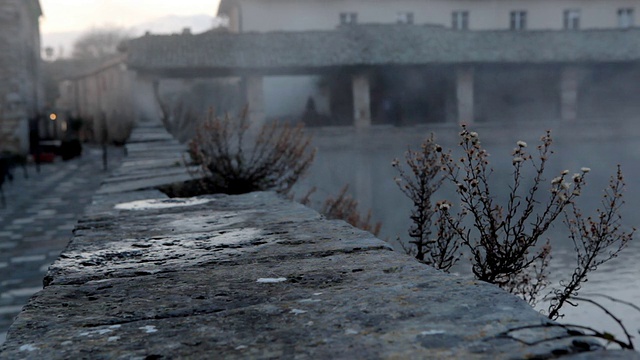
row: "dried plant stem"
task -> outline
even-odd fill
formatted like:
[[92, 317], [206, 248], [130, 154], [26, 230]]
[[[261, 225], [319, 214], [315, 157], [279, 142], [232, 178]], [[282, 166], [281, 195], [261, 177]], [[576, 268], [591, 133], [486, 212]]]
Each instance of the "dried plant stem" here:
[[[434, 225], [433, 217], [438, 208], [433, 206], [431, 200], [434, 194], [441, 186], [444, 179], [440, 171], [438, 148], [432, 133], [422, 144], [419, 152], [409, 149], [405, 154], [405, 163], [409, 170], [405, 170], [404, 166], [396, 158], [391, 164], [398, 172], [399, 176], [395, 180], [400, 189], [413, 203], [410, 217], [413, 223], [409, 230], [410, 241], [411, 247], [406, 247], [402, 244], [405, 251], [420, 261], [447, 272], [459, 260], [460, 256], [457, 252], [459, 248], [459, 243], [450, 229], [447, 222], [439, 218]], [[432, 228], [437, 225], [437, 238], [432, 238]]]
[[616, 175], [611, 178], [608, 187], [605, 191], [602, 202], [602, 209], [596, 209], [596, 216], [585, 218], [575, 203], [570, 203], [570, 210], [565, 215], [565, 223], [569, 229], [569, 236], [573, 243], [577, 261], [577, 266], [568, 282], [561, 282], [562, 288], [555, 290], [546, 298], [550, 298], [549, 319], [556, 319], [563, 315], [558, 311], [566, 303], [572, 304], [570, 299], [576, 299], [582, 283], [586, 281], [588, 274], [604, 263], [616, 257], [627, 245], [632, 240], [635, 229], [628, 231], [623, 230], [619, 213], [621, 207], [624, 203], [622, 196], [625, 184], [621, 170], [619, 165]]
[[348, 194], [349, 185], [345, 185], [341, 190], [339, 194], [336, 198], [330, 197], [326, 199], [320, 212], [329, 219], [340, 219], [345, 221], [353, 226], [370, 232], [376, 236], [378, 236], [382, 225], [381, 222], [372, 223], [372, 214], [371, 209], [365, 217], [361, 215], [358, 210], [358, 202], [350, 196]]

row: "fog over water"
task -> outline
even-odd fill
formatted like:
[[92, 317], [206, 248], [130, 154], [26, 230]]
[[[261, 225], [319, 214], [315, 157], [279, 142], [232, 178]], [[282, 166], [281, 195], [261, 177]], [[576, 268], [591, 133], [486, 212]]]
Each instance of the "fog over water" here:
[[[295, 190], [301, 194], [314, 185], [318, 189], [315, 194], [316, 205], [330, 195], [335, 196], [345, 184], [349, 184], [351, 194], [361, 203], [361, 213], [371, 209], [374, 219], [383, 222], [380, 238], [393, 242], [398, 236], [405, 242], [408, 238], [407, 231], [411, 223], [409, 218], [411, 203], [397, 187], [393, 179], [397, 174], [390, 164], [394, 158], [402, 159], [408, 146], [417, 149], [424, 138], [432, 131], [436, 134], [437, 142], [447, 149], [456, 150], [458, 127], [453, 125], [442, 125], [407, 127], [381, 126], [363, 130], [345, 127], [311, 129], [318, 152], [316, 160], [309, 174]], [[511, 153], [517, 140], [527, 141], [529, 153], [536, 154], [535, 147], [547, 128], [552, 130], [554, 153], [548, 164], [543, 191], [551, 180], [566, 168], [570, 173], [579, 172], [581, 167], [591, 167], [587, 180], [587, 187], [580, 201], [586, 215], [595, 213], [611, 175], [615, 174], [617, 164], [621, 165], [627, 183], [622, 223], [629, 228], [640, 225], [640, 214], [637, 210], [640, 200], [640, 168], [638, 164], [640, 157], [640, 132], [630, 123], [602, 123], [596, 124], [562, 124], [556, 123], [507, 125], [487, 124], [469, 127], [479, 133], [480, 139], [490, 155], [491, 166], [494, 170], [491, 180], [492, 190], [498, 199], [507, 195], [511, 178]], [[640, 242], [636, 238], [617, 258], [604, 265], [591, 275], [580, 294], [601, 293], [634, 303], [640, 303], [640, 280], [637, 275], [640, 270], [640, 263], [635, 260], [640, 254]], [[560, 221], [546, 234], [552, 245], [552, 258], [550, 266], [552, 286], [570, 277], [576, 263], [572, 242], [566, 236], [564, 225]], [[564, 308], [564, 322], [577, 323], [603, 328], [621, 335], [605, 314], [587, 303], [576, 308]], [[605, 305], [622, 317], [632, 332], [640, 322], [640, 314], [622, 306], [603, 301]], [[456, 204], [454, 193], [450, 188], [439, 191], [434, 200], [446, 198]], [[456, 271], [462, 274], [470, 274], [470, 264], [462, 260]], [[525, 189], [533, 182], [525, 176], [523, 183]], [[547, 304], [541, 303], [538, 308], [545, 309]]]

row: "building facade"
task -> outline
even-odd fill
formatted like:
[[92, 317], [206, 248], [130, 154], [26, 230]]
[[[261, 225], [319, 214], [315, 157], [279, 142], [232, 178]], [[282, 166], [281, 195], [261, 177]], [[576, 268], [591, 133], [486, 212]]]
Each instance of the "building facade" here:
[[43, 14], [38, 0], [0, 0], [0, 132], [0, 150], [26, 153], [29, 149], [29, 119], [35, 119], [42, 109], [43, 90], [41, 76], [40, 41], [39, 19]]
[[423, 0], [409, 0], [391, 1], [373, 0], [311, 1], [277, 0], [270, 1], [254, 0], [221, 0], [219, 14], [229, 19], [229, 27], [233, 32], [329, 30], [341, 25], [356, 24], [397, 24], [438, 25], [463, 30], [500, 30], [504, 29], [527, 30], [598, 29], [634, 26], [640, 3], [636, 0]]
[[439, 25], [464, 30], [500, 30], [505, 29], [528, 30], [597, 29], [635, 27], [637, 13], [640, 9], [640, 3], [636, 0], [426, 0], [398, 0], [394, 1], [372, 0], [297, 1], [293, 0], [221, 0], [219, 15], [229, 18], [229, 29], [234, 32], [244, 32], [330, 30], [342, 25], [357, 24], [396, 24]]

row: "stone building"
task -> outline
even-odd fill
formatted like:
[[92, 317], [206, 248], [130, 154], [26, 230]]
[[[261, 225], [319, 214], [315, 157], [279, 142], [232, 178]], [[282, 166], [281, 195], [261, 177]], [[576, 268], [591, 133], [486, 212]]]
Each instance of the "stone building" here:
[[60, 115], [61, 124], [75, 118], [82, 121], [84, 131], [83, 140], [98, 142], [111, 142], [120, 143], [125, 142], [129, 135], [135, 121], [144, 107], [136, 100], [141, 97], [138, 83], [135, 74], [127, 69], [124, 55], [118, 54], [105, 59], [92, 61], [93, 65], [76, 72], [59, 82], [58, 95], [55, 106]]
[[[349, 122], [353, 111], [356, 122], [362, 124], [386, 122], [403, 123], [445, 122], [451, 119], [467, 122], [566, 119], [599, 119], [611, 117], [627, 117], [637, 113], [635, 94], [639, 91], [640, 74], [638, 58], [618, 55], [635, 53], [637, 44], [629, 32], [635, 33], [635, 17], [640, 8], [638, 0], [419, 0], [377, 1], [367, 0], [309, 1], [281, 0], [221, 0], [218, 15], [229, 18], [229, 31], [258, 39], [261, 34], [280, 32], [301, 33], [300, 37], [309, 37], [314, 32], [333, 33], [351, 36], [362, 36], [362, 46], [356, 42], [342, 50], [332, 65], [342, 64], [344, 72], [332, 76], [320, 68], [302, 73], [270, 72], [259, 79], [263, 104], [259, 110], [268, 118], [280, 118], [302, 113], [309, 98], [314, 98], [318, 110], [342, 123]], [[347, 56], [359, 48], [369, 55], [373, 47], [382, 53], [357, 63], [341, 62], [339, 56]], [[340, 43], [312, 42], [316, 49], [305, 49], [304, 56], [322, 56], [321, 52], [336, 53], [330, 47]], [[359, 110], [350, 104], [353, 97], [370, 104]], [[576, 51], [570, 60], [564, 55], [568, 48]], [[232, 45], [231, 51], [252, 52]], [[356, 75], [350, 65], [361, 65]], [[271, 51], [268, 56], [279, 57], [278, 51]], [[366, 121], [356, 120], [363, 113]]]
[[40, 41], [39, 19], [43, 14], [38, 0], [0, 0], [0, 150], [16, 151], [26, 153], [29, 148], [29, 119], [33, 119], [41, 112], [43, 94], [41, 78]]
[[[369, 0], [346, 0], [326, 3], [326, 7], [313, 12], [314, 1], [273, 0], [260, 12], [260, 0], [223, 0], [219, 11], [230, 18], [230, 31], [211, 31], [200, 34], [146, 35], [128, 42], [120, 67], [135, 74], [136, 96], [147, 99], [133, 106], [151, 117], [158, 116], [158, 105], [154, 106], [153, 89], [170, 83], [188, 85], [204, 79], [218, 79], [225, 84], [236, 84], [242, 102], [249, 105], [249, 117], [258, 123], [266, 119], [300, 120], [308, 106], [318, 113], [321, 125], [353, 125], [363, 127], [380, 124], [409, 125], [432, 123], [479, 123], [628, 120], [640, 115], [640, 32], [633, 24], [637, 0], [579, 0], [545, 1], [485, 0], [474, 2], [452, 0], [400, 1], [388, 4]], [[98, 96], [93, 90], [101, 75], [93, 73], [89, 85], [75, 91], [82, 96]], [[469, 5], [464, 26], [457, 26], [458, 9]], [[422, 3], [431, 3], [438, 16], [429, 18]], [[404, 21], [391, 15], [415, 6]], [[310, 30], [301, 30], [295, 22], [306, 17]], [[512, 27], [510, 21], [513, 12], [525, 13], [514, 17], [524, 21]], [[363, 9], [354, 16], [340, 15], [357, 6]]]
[[[415, 25], [362, 25], [324, 31], [246, 33], [214, 33], [141, 37], [130, 42], [127, 60], [129, 69], [150, 78], [238, 77], [243, 79], [245, 98], [250, 108], [250, 115], [256, 122], [269, 117], [266, 78], [316, 75], [328, 78], [328, 118], [337, 119], [333, 125], [354, 125], [358, 127], [389, 123], [404, 125], [427, 123], [542, 121], [594, 121], [631, 118], [640, 114], [640, 106], [637, 97], [640, 92], [640, 29], [597, 29], [578, 31], [458, 31], [437, 26]], [[402, 111], [401, 120], [387, 111], [384, 101], [390, 97]]]

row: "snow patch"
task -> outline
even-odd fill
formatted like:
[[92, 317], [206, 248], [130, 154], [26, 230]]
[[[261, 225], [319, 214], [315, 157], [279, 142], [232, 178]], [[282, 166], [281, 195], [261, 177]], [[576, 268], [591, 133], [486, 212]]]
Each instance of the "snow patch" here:
[[257, 282], [260, 283], [278, 283], [287, 281], [287, 279], [285, 278], [279, 277], [281, 278], [261, 278], [257, 279]]
[[30, 344], [26, 344], [21, 346], [20, 345], [19, 351], [22, 352], [26, 351], [31, 352], [39, 349], [34, 345]]
[[425, 331], [421, 332], [421, 335], [434, 335], [443, 334], [447, 332], [443, 330], [427, 330], [429, 331]]
[[201, 205], [212, 201], [212, 199], [186, 198], [172, 198], [170, 199], [154, 199], [142, 200], [119, 204], [115, 205], [115, 209], [122, 210], [138, 210], [161, 209]]
[[307, 299], [302, 299], [297, 301], [300, 303], [314, 303], [321, 302], [321, 300], [319, 299], [313, 299], [309, 298]]
[[151, 325], [146, 325], [148, 326], [140, 327], [139, 329], [143, 330], [147, 333], [154, 333], [158, 331], [155, 326]]

